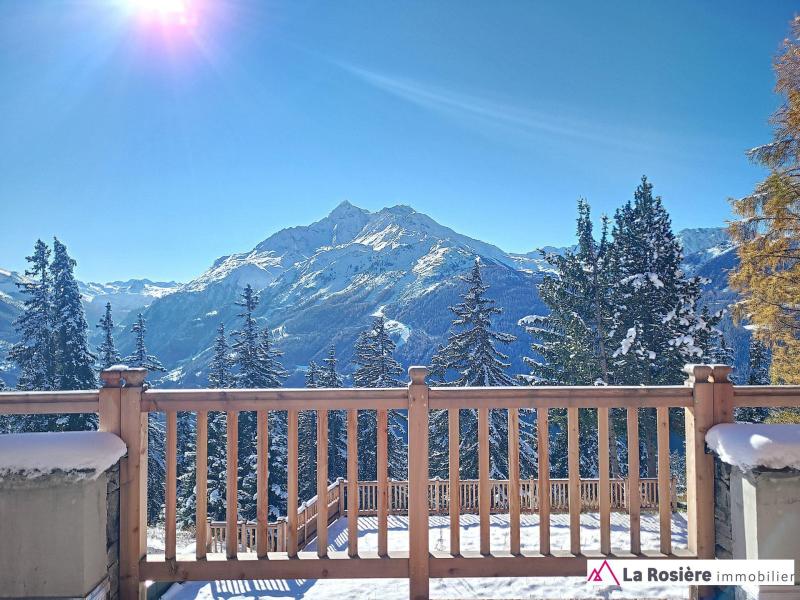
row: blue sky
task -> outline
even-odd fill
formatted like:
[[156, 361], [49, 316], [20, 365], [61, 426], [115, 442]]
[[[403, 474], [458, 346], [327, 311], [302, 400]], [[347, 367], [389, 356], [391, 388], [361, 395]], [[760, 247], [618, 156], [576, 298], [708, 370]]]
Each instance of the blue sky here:
[[[747, 160], [743, 151], [769, 139], [768, 117], [777, 104], [771, 65], [797, 6], [792, 2], [685, 2], [381, 1], [293, 2], [198, 0], [2, 0], [0, 14], [0, 267], [20, 269], [36, 238], [59, 235], [79, 262], [78, 277], [103, 281], [133, 277], [188, 280], [221, 255], [248, 249], [277, 229], [318, 220], [344, 199], [368, 209], [406, 203], [459, 231], [514, 251], [572, 243], [576, 198], [586, 196], [596, 214], [611, 211], [631, 196], [641, 174], [647, 173], [672, 214], [675, 228], [721, 225], [729, 215], [727, 197], [745, 195], [764, 174]], [[175, 10], [163, 17], [157, 3]], [[189, 11], [176, 18], [184, 1]]]

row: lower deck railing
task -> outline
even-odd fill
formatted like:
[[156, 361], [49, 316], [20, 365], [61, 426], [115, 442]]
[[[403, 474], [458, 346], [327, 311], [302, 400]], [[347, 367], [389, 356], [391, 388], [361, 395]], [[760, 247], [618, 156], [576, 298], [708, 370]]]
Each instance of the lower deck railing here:
[[[712, 457], [705, 452], [705, 432], [716, 423], [732, 422], [736, 406], [767, 407], [800, 406], [800, 386], [733, 386], [728, 379], [730, 366], [692, 365], [686, 386], [452, 388], [426, 386], [424, 367], [411, 367], [409, 388], [377, 389], [163, 390], [145, 389], [145, 370], [120, 367], [102, 372], [103, 389], [83, 392], [0, 392], [0, 414], [99, 412], [101, 430], [117, 433], [129, 449], [120, 466], [120, 591], [123, 599], [145, 598], [145, 581], [221, 580], [230, 579], [408, 578], [411, 598], [427, 598], [431, 577], [584, 576], [588, 557], [614, 556], [635, 559], [653, 554], [641, 551], [641, 510], [658, 511], [658, 557], [713, 558], [715, 541]], [[177, 555], [177, 412], [196, 412], [196, 541], [194, 555]], [[147, 555], [146, 537], [148, 413], [166, 413], [165, 554]], [[286, 413], [287, 514], [284, 525], [269, 522], [266, 501], [269, 412]], [[208, 412], [226, 412], [226, 519], [224, 525], [207, 521]], [[255, 523], [242, 522], [238, 514], [238, 417], [241, 412], [254, 412], [257, 424], [256, 458], [257, 504]], [[673, 549], [671, 523], [676, 500], [670, 461], [670, 423], [682, 413], [686, 445], [686, 490], [687, 550]], [[327, 501], [298, 504], [298, 412], [317, 411], [317, 491]], [[394, 410], [408, 411], [408, 482], [393, 482], [388, 479], [388, 413]], [[328, 412], [332, 410], [347, 412], [347, 481], [328, 482]], [[374, 515], [377, 526], [377, 551], [359, 551], [358, 519], [348, 519], [346, 552], [328, 551], [328, 525], [338, 517], [357, 514]], [[377, 426], [376, 481], [358, 482], [358, 411], [375, 411]], [[429, 413], [447, 411], [448, 479], [429, 480]], [[490, 419], [501, 410], [508, 422], [508, 480], [490, 480]], [[579, 415], [588, 409], [596, 420], [598, 477], [592, 481], [580, 479]], [[477, 425], [478, 480], [460, 480], [460, 419], [469, 416]], [[567, 438], [567, 479], [551, 479], [549, 414], [558, 408], [567, 418], [558, 428]], [[609, 409], [624, 417], [627, 480], [610, 478]], [[520, 478], [520, 460], [534, 461], [520, 445], [520, 408], [535, 413], [536, 435], [535, 479]], [[398, 551], [388, 546], [388, 516], [395, 511], [408, 515], [408, 550]], [[567, 552], [551, 552], [550, 516], [557, 511], [568, 514], [569, 540]], [[449, 551], [430, 551], [429, 517], [433, 513], [449, 519]], [[460, 516], [466, 512], [479, 515], [479, 551], [464, 551], [460, 538]], [[611, 512], [623, 509], [629, 516], [629, 541], [624, 549], [611, 547]], [[520, 544], [521, 514], [534, 511], [539, 518], [536, 551], [523, 551]], [[599, 541], [587, 548], [581, 540], [581, 511], [598, 512]], [[498, 511], [507, 515], [508, 538], [501, 548], [491, 545], [490, 516]], [[657, 458], [655, 478], [640, 479], [640, 447]], [[317, 538], [316, 553], [299, 552], [313, 536]], [[450, 502], [451, 491], [459, 489], [459, 502]], [[640, 436], [640, 421], [649, 425]]]

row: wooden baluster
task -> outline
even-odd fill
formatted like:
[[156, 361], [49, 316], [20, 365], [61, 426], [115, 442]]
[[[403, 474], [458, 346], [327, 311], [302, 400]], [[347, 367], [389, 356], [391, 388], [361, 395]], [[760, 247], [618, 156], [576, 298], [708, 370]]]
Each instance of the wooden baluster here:
[[226, 555], [228, 559], [235, 559], [237, 555], [237, 532], [238, 510], [238, 412], [228, 411], [226, 417], [226, 462], [227, 466], [226, 471]]
[[317, 506], [316, 527], [318, 556], [322, 558], [327, 556], [328, 536], [328, 508], [329, 504], [328, 487], [328, 410], [318, 410], [317, 415], [317, 495], [318, 499]]
[[520, 554], [520, 491], [519, 468], [519, 410], [511, 407], [508, 411], [508, 442], [509, 448], [508, 467], [509, 471], [508, 500], [510, 535], [510, 554], [515, 555]]
[[298, 410], [287, 410], [287, 417], [288, 422], [287, 433], [288, 456], [287, 467], [287, 554], [291, 557], [297, 556], [298, 544], [298, 422]]
[[256, 549], [258, 558], [267, 558], [270, 550], [267, 535], [269, 498], [268, 475], [268, 411], [257, 411], [256, 415], [257, 421], [257, 514]]
[[357, 433], [358, 427], [357, 410], [351, 408], [347, 414], [347, 499], [348, 537], [348, 555], [355, 558], [358, 554], [358, 508], [359, 504], [358, 475], [358, 444]]
[[450, 527], [450, 553], [455, 556], [460, 554], [460, 493], [461, 485], [459, 479], [459, 471], [460, 467], [459, 458], [459, 409], [451, 407], [448, 411], [448, 435], [450, 500], [449, 505]]
[[538, 473], [539, 511], [540, 554], [550, 554], [550, 525], [551, 491], [549, 476], [549, 421], [547, 408], [539, 408], [537, 414]]
[[574, 555], [580, 554], [580, 514], [581, 510], [580, 491], [579, 454], [579, 408], [568, 408], [568, 464], [569, 486], [568, 492], [570, 535], [570, 552]]
[[177, 500], [176, 496], [177, 488], [177, 411], [171, 410], [166, 412], [166, 437], [165, 441], [166, 451], [166, 476], [165, 499], [165, 560], [174, 560], [176, 556], [176, 550]]
[[640, 500], [641, 502], [639, 471], [639, 435], [638, 408], [630, 406], [627, 410], [627, 438], [628, 456], [628, 498], [629, 526], [631, 545], [631, 553], [638, 555], [641, 551], [640, 534]]
[[378, 556], [388, 556], [388, 498], [387, 494], [388, 482], [388, 411], [380, 408], [377, 413], [377, 506], [378, 528]]
[[600, 550], [602, 554], [610, 554], [611, 549], [610, 494], [609, 471], [610, 454], [609, 441], [609, 409], [602, 407], [597, 409], [598, 425], [599, 467], [599, 477], [597, 491], [599, 507], [600, 533]]
[[478, 415], [479, 484], [479, 510], [480, 532], [480, 553], [486, 555], [490, 554], [490, 522], [491, 500], [491, 490], [489, 478], [489, 472], [490, 466], [489, 453], [489, 408], [478, 408]]
[[208, 471], [207, 456], [208, 411], [199, 410], [197, 414], [196, 429], [196, 520], [195, 524], [196, 532], [196, 548], [195, 553], [198, 560], [206, 557], [207, 547], [207, 475]]
[[657, 436], [658, 470], [657, 499], [658, 498], [660, 529], [660, 551], [664, 554], [671, 554], [672, 550], [671, 535], [671, 506], [669, 488], [670, 490], [670, 464], [669, 441], [669, 407], [657, 407]]

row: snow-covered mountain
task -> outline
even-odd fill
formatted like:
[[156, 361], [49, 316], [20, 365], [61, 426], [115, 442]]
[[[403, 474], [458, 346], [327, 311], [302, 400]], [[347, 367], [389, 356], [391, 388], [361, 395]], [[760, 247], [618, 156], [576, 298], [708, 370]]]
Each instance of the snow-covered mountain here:
[[[336, 346], [343, 370], [349, 373], [354, 339], [371, 321], [373, 315], [382, 313], [398, 345], [398, 357], [403, 364], [426, 364], [438, 344], [444, 342], [452, 317], [447, 307], [457, 302], [464, 286], [460, 279], [478, 255], [482, 260], [490, 294], [504, 310], [495, 325], [519, 337], [508, 349], [514, 373], [526, 371], [520, 357], [529, 354], [530, 339], [516, 323], [522, 316], [543, 311], [536, 287], [548, 266], [536, 251], [525, 254], [510, 254], [493, 245], [462, 235], [407, 206], [395, 206], [370, 213], [345, 201], [324, 218], [312, 224], [280, 230], [250, 250], [218, 258], [205, 272], [186, 284], [156, 283], [145, 280], [81, 285], [90, 325], [95, 324], [106, 301], [111, 301], [120, 331], [116, 339], [123, 356], [132, 349], [133, 338], [126, 332], [139, 309], [147, 317], [149, 350], [158, 356], [169, 370], [160, 383], [172, 386], [204, 386], [215, 330], [221, 321], [230, 332], [238, 326], [236, 301], [242, 287], [249, 283], [262, 293], [256, 314], [262, 326], [267, 325], [275, 332], [277, 346], [284, 352], [284, 363], [291, 374], [288, 385], [301, 385], [304, 367], [311, 359], [321, 361], [331, 343]], [[686, 248], [686, 269], [712, 279], [707, 295], [714, 304], [728, 299], [725, 271], [736, 257], [723, 229], [689, 229], [678, 234]], [[0, 275], [0, 339], [8, 339], [1, 332], [11, 327], [2, 312], [4, 284]]]

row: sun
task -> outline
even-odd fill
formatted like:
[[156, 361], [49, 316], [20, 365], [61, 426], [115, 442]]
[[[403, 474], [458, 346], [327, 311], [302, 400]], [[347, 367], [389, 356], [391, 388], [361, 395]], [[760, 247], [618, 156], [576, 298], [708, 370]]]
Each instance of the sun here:
[[127, 0], [128, 7], [138, 16], [148, 19], [154, 19], [159, 21], [163, 24], [190, 26], [195, 24], [196, 19], [191, 0]]

